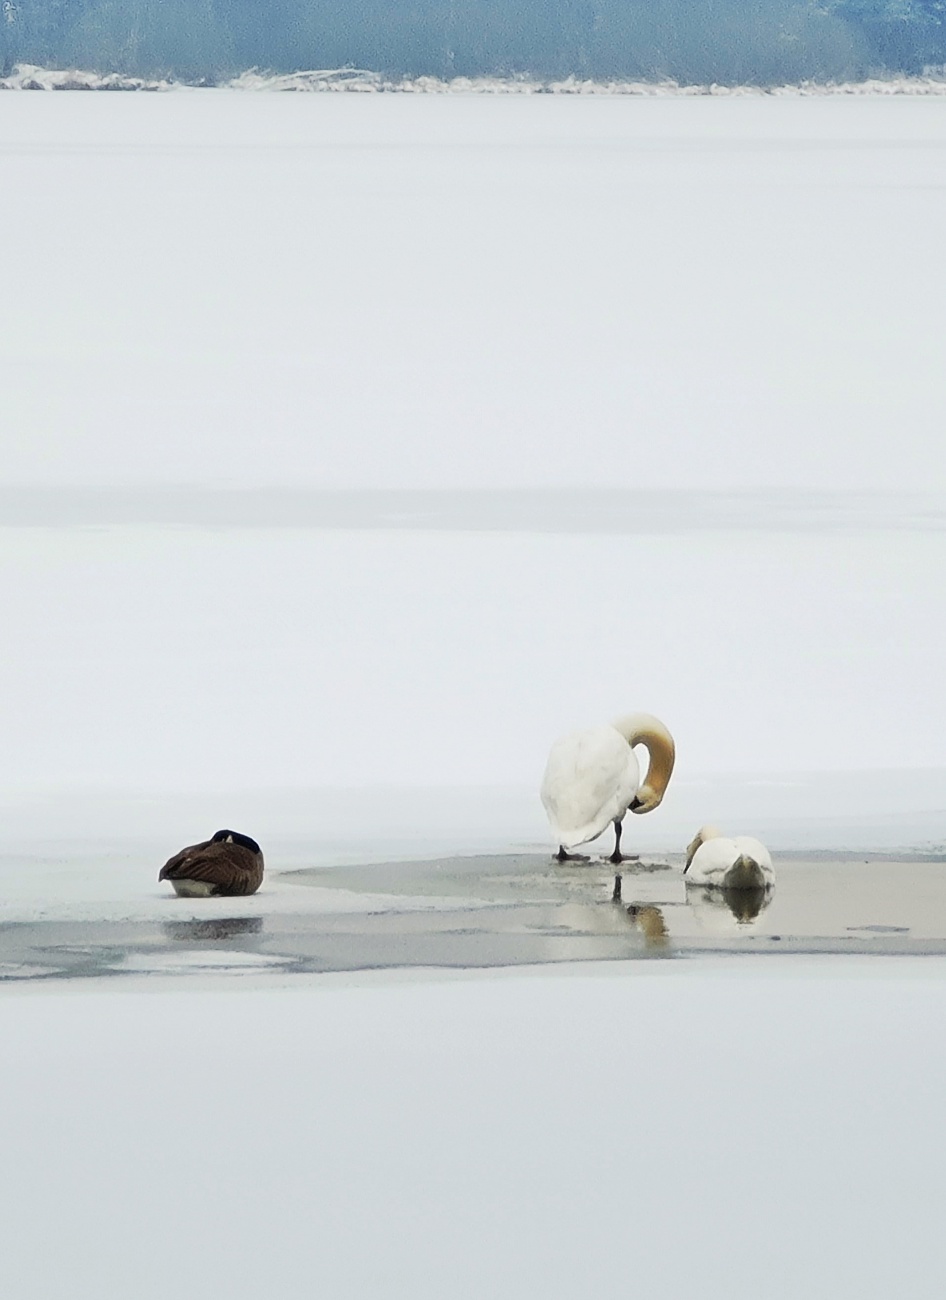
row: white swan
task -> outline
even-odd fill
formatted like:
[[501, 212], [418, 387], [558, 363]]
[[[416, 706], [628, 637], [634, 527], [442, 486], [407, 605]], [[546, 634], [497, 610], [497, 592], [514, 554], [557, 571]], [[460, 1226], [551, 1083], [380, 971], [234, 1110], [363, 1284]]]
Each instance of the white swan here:
[[724, 837], [715, 826], [708, 825], [701, 828], [688, 847], [684, 874], [688, 884], [729, 889], [766, 889], [775, 884], [775, 873], [768, 850], [760, 841], [752, 837], [741, 836], [733, 838]]
[[[622, 821], [627, 811], [643, 814], [656, 808], [662, 800], [673, 769], [675, 753], [674, 742], [666, 726], [650, 714], [634, 714], [618, 719], [614, 724], [595, 727], [563, 737], [552, 746], [540, 792], [559, 849], [557, 857], [561, 862], [569, 859], [568, 849], [597, 838], [612, 822], [615, 827], [615, 848], [609, 860], [616, 864], [624, 860], [620, 851]], [[646, 779], [641, 785], [639, 763], [632, 747], [639, 744], [647, 749], [649, 757]]]

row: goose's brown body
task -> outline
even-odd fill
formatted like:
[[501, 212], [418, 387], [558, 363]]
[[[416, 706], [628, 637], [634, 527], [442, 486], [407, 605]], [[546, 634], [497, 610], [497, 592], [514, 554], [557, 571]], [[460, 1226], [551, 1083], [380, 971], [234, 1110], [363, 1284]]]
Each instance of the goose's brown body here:
[[219, 832], [210, 840], [185, 848], [171, 858], [162, 868], [159, 874], [159, 881], [168, 880], [178, 894], [192, 897], [250, 895], [257, 891], [263, 879], [264, 867], [263, 855], [257, 844], [248, 837], [225, 831]]

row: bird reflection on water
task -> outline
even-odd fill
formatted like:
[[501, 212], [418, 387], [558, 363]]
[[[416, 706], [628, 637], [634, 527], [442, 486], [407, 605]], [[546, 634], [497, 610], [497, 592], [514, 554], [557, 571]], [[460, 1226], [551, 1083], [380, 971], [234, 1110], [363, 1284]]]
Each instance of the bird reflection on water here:
[[687, 884], [686, 894], [688, 903], [698, 916], [701, 911], [717, 913], [727, 907], [739, 925], [750, 925], [769, 905], [775, 893], [774, 887], [763, 887], [743, 889], [715, 888]]
[[163, 923], [163, 930], [167, 937], [176, 942], [195, 943], [226, 941], [247, 936], [258, 935], [263, 931], [263, 918], [259, 916], [195, 920], [167, 921]]
[[630, 904], [626, 909], [628, 915], [636, 924], [643, 934], [647, 948], [666, 948], [669, 943], [669, 932], [661, 909], [653, 905], [642, 905]]

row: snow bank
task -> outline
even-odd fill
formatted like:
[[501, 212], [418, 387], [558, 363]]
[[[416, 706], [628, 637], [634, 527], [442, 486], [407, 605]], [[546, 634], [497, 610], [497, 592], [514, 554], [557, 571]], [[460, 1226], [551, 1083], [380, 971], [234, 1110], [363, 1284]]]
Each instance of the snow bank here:
[[752, 97], [765, 96], [902, 95], [937, 96], [946, 94], [946, 79], [935, 77], [908, 77], [870, 78], [860, 82], [822, 83], [807, 81], [798, 84], [775, 86], [700, 84], [682, 84], [670, 79], [657, 82], [616, 80], [596, 81], [573, 76], [555, 81], [528, 77], [467, 77], [441, 78], [434, 76], [391, 78], [372, 72], [351, 69], [274, 74], [252, 69], [226, 83], [229, 88], [244, 90], [436, 94], [487, 95], [593, 95], [647, 97]]
[[[368, 70], [351, 68], [301, 70], [290, 73], [274, 73], [252, 68], [223, 83], [227, 89], [278, 92], [451, 94], [474, 95], [614, 95], [639, 97], [704, 96], [726, 97], [785, 96], [861, 96], [892, 95], [937, 96], [946, 94], [946, 80], [941, 76], [894, 76], [839, 83], [805, 82], [774, 86], [702, 84], [681, 84], [671, 79], [660, 81], [594, 80], [572, 76], [562, 79], [541, 79], [525, 75], [513, 77], [492, 76], [441, 78], [436, 76], [392, 77]], [[79, 70], [48, 69], [32, 65], [17, 65], [8, 77], [0, 79], [0, 89], [39, 90], [164, 90], [183, 87], [183, 83], [162, 79], [143, 79], [116, 73], [102, 74]]]
[[51, 69], [29, 64], [17, 64], [9, 76], [0, 79], [0, 89], [15, 90], [148, 91], [164, 91], [173, 88], [175, 83], [165, 79], [144, 79], [117, 73], [104, 74], [76, 69]]
[[946, 961], [752, 961], [705, 963], [422, 982], [318, 981], [303, 988], [229, 992], [115, 992], [0, 995], [0, 1039], [4, 1043], [3, 1178], [4, 1288], [11, 1300], [160, 1300], [172, 1293], [309, 1300], [313, 1294], [410, 1300], [617, 1297], [796, 1300], [800, 1296], [938, 1296], [939, 1218], [946, 1178], [942, 1155], [946, 1046], [938, 1028], [946, 1014]]

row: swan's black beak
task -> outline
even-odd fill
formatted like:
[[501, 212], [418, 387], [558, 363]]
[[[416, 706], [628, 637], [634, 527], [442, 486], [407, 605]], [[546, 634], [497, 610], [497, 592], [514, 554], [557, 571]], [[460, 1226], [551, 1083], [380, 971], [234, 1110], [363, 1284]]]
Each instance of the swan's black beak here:
[[642, 801], [636, 795], [629, 805], [629, 810], [632, 812], [637, 812], [642, 805]]

